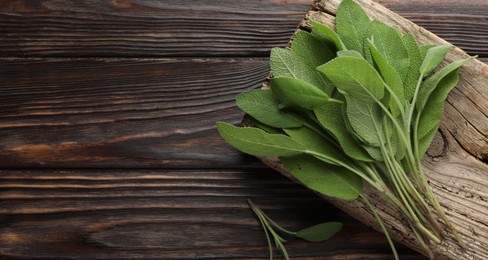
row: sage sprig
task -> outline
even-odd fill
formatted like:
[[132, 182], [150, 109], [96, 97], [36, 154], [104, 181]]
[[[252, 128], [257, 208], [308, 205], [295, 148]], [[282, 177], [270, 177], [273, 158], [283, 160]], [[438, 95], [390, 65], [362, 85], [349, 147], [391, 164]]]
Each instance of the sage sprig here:
[[437, 221], [436, 215], [446, 224], [461, 246], [463, 242], [449, 221], [430, 188], [421, 166], [421, 161], [438, 129], [442, 114], [444, 101], [450, 91], [457, 84], [459, 67], [474, 57], [456, 61], [438, 69], [453, 45], [419, 45], [411, 34], [403, 34], [397, 29], [378, 21], [371, 21], [360, 5], [351, 0], [343, 0], [337, 10], [336, 31], [311, 20], [312, 32], [298, 31], [290, 48], [272, 48], [270, 60], [272, 77], [269, 83], [270, 89], [250, 90], [237, 96], [237, 105], [253, 119], [256, 127], [238, 127], [219, 122], [217, 128], [224, 139], [235, 148], [252, 155], [278, 157], [290, 174], [309, 188], [321, 194], [346, 200], [361, 199], [369, 208], [380, 224], [391, 245], [394, 255], [398, 258], [388, 233], [375, 209], [362, 189], [363, 182], [370, 184], [392, 202], [404, 216], [412, 231], [427, 253], [431, 255], [430, 242], [439, 243], [448, 235]]
[[273, 250], [272, 241], [274, 241], [277, 248], [281, 250], [286, 260], [289, 260], [289, 256], [285, 246], [286, 241], [282, 236], [299, 238], [311, 242], [320, 242], [329, 239], [342, 229], [342, 223], [338, 222], [326, 222], [309, 227], [295, 232], [285, 229], [274, 221], [267, 215], [256, 205], [252, 201], [251, 199], [247, 199], [248, 204], [260, 222], [262, 226], [266, 236], [268, 244], [270, 259], [273, 259]]

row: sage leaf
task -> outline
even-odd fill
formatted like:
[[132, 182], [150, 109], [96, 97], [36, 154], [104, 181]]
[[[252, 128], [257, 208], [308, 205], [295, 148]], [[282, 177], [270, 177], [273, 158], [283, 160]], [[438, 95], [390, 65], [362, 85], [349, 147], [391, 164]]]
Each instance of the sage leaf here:
[[369, 145], [378, 147], [382, 145], [381, 138], [379, 137], [383, 135], [382, 119], [382, 115], [381, 110], [377, 104], [372, 102], [362, 102], [354, 98], [346, 96], [347, 103], [346, 108], [347, 113], [347, 117], [358, 138]]
[[423, 61], [429, 49], [430, 49], [436, 46], [437, 45], [431, 44], [427, 44], [425, 45], [419, 46], [419, 49], [422, 61]]
[[314, 69], [317, 67], [303, 61], [302, 58], [290, 50], [281, 48], [274, 48], [271, 50], [270, 61], [271, 69], [273, 77], [286, 77], [298, 79], [306, 82], [317, 87], [322, 90], [326, 93], [330, 95], [334, 87], [332, 85], [328, 79]]
[[328, 223], [324, 223], [312, 226], [313, 227], [306, 228], [297, 232], [296, 236], [310, 242], [320, 242], [329, 239], [342, 229], [342, 223], [338, 222], [326, 222]]
[[428, 49], [428, 50], [422, 63], [420, 67], [420, 72], [422, 75], [426, 75], [431, 72], [434, 68], [438, 66], [445, 56], [454, 46], [450, 45], [442, 45], [440, 46], [436, 46]]
[[270, 80], [271, 89], [274, 94], [284, 105], [292, 107], [304, 109], [311, 110], [315, 107], [323, 105], [327, 103], [330, 97], [324, 92], [320, 90], [316, 87], [306, 82], [297, 79], [289, 78], [277, 78], [275, 77]]
[[224, 139], [224, 140], [235, 148], [245, 153], [256, 156], [288, 156], [302, 154], [305, 150], [304, 146], [294, 141], [289, 137], [285, 135], [267, 133], [263, 130], [251, 127], [237, 127], [227, 123], [221, 122], [217, 122], [217, 129], [219, 133]]
[[358, 100], [368, 102], [372, 102], [382, 100], [384, 93], [384, 83], [377, 71], [365, 60], [357, 57], [339, 57], [317, 68], [321, 72], [325, 74], [333, 83], [338, 88]]
[[383, 155], [381, 151], [381, 148], [377, 147], [373, 147], [368, 145], [363, 146], [363, 147], [368, 153], [371, 157], [372, 158], [377, 161], [384, 161], [384, 159]]
[[345, 154], [354, 159], [368, 162], [372, 161], [370, 156], [368, 156], [367, 152], [356, 142], [354, 138], [350, 133], [347, 128], [345, 119], [342, 114], [343, 104], [335, 103], [330, 102], [320, 107], [315, 108], [314, 112], [317, 119], [320, 123], [322, 127], [328, 131], [338, 142]]
[[406, 77], [403, 78], [404, 96], [406, 101], [411, 101], [413, 97], [417, 83], [420, 77], [420, 67], [422, 63], [424, 55], [422, 54], [416, 41], [411, 34], [406, 34], [403, 38], [406, 47], [408, 52], [409, 61], [409, 65]]
[[305, 153], [313, 155], [319, 157], [324, 160], [328, 163], [337, 165], [344, 164], [349, 164], [347, 157], [331, 142], [331, 139], [328, 139], [321, 135], [315, 132], [311, 129], [304, 126], [299, 128], [283, 129], [289, 135], [291, 139], [304, 146], [306, 149]]
[[327, 45], [327, 41], [321, 39], [313, 36], [312, 34], [302, 30], [299, 30], [295, 35], [292, 42], [291, 47], [292, 52], [299, 56], [303, 62], [309, 64], [313, 68], [314, 68], [327, 62], [335, 57], [335, 52], [332, 52]]
[[343, 0], [340, 4], [337, 11], [336, 18], [336, 31], [342, 41], [347, 49], [357, 51], [362, 54], [364, 53], [364, 48], [365, 40], [370, 24], [370, 20], [367, 15], [361, 7], [361, 6], [352, 0]]
[[325, 163], [311, 156], [303, 155], [297, 155], [299, 156], [283, 157], [279, 157], [284, 166], [292, 175], [295, 178], [308, 188], [324, 195], [346, 200], [352, 200], [357, 199], [362, 192], [363, 187], [361, 178], [344, 168], [338, 166]]
[[336, 49], [336, 51], [346, 50], [346, 47], [339, 37], [335, 31], [322, 24], [312, 20], [309, 20], [313, 27], [311, 34], [315, 37], [331, 42]]
[[284, 128], [298, 127], [303, 124], [298, 116], [280, 109], [279, 108], [279, 101], [273, 97], [271, 90], [265, 90], [253, 89], [242, 93], [237, 96], [236, 101], [238, 107], [258, 121], [273, 127]]
[[[458, 69], [466, 62], [474, 58], [472, 57], [465, 59], [456, 61], [444, 67], [440, 70], [427, 79], [422, 83], [418, 94], [417, 101], [415, 105], [418, 112], [423, 111], [426, 104], [428, 103], [429, 99], [432, 95], [432, 93], [436, 88], [441, 80], [448, 75], [453, 72], [457, 73], [457, 69]], [[437, 99], [437, 97], [433, 96], [433, 99]], [[441, 101], [443, 102], [445, 98]], [[446, 95], [447, 97], [447, 92]]]
[[407, 74], [409, 63], [408, 52], [404, 44], [404, 42], [400, 33], [398, 30], [383, 23], [379, 21], [373, 21], [371, 24], [370, 34], [372, 35], [372, 39], [377, 50], [384, 58], [389, 65], [394, 68], [399, 75], [402, 80]]
[[405, 150], [406, 148], [404, 143], [400, 142], [400, 138], [398, 133], [396, 129], [395, 129], [392, 121], [387, 117], [383, 117], [383, 126], [384, 140], [387, 140], [388, 144], [385, 144], [386, 147], [389, 153], [397, 159], [400, 160], [405, 156]]
[[456, 85], [459, 79], [458, 71], [461, 65], [475, 57], [472, 57], [454, 62], [448, 65], [436, 73], [424, 82], [425, 83], [422, 89], [431, 89], [430, 94], [422, 94], [426, 92], [419, 92], [419, 102], [422, 98], [424, 106], [419, 103], [418, 111], [419, 122], [417, 126], [418, 130], [417, 138], [419, 145], [419, 160], [421, 159], [427, 150], [439, 126], [442, 116], [445, 100], [450, 92]]
[[252, 121], [252, 125], [268, 133], [273, 134], [280, 134], [284, 135], [286, 133], [280, 128], [273, 127], [265, 124], [264, 124], [257, 120], [251, 117], [248, 118]]
[[388, 105], [391, 110], [393, 115], [397, 117], [401, 112], [404, 100], [405, 100], [402, 80], [400, 76], [397, 71], [390, 65], [385, 57], [380, 53], [376, 47], [372, 42], [368, 41], [368, 43], [372, 56], [373, 60], [386, 84], [387, 84], [392, 93], [388, 92]]
[[338, 57], [352, 57], [363, 58], [363, 56], [359, 52], [352, 50], [341, 50], [343, 51], [338, 51], [337, 54]]

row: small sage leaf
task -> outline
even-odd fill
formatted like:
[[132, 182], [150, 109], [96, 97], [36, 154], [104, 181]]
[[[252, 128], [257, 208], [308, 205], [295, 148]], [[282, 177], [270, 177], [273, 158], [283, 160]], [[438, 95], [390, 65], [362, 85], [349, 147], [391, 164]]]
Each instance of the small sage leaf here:
[[329, 239], [342, 229], [343, 224], [339, 222], [326, 222], [328, 223], [324, 223], [312, 226], [313, 227], [306, 228], [297, 232], [296, 236], [310, 242], [320, 242]]
[[426, 75], [431, 72], [434, 68], [438, 66], [444, 58], [445, 56], [454, 46], [450, 45], [440, 45], [442, 46], [437, 46], [433, 47], [428, 50], [422, 63], [420, 67], [420, 72], [422, 75]]
[[[450, 74], [458, 69], [466, 62], [474, 58], [472, 57], [465, 59], [456, 61], [444, 67], [423, 82], [419, 91], [416, 104], [415, 104], [417, 111], [422, 111], [426, 105], [432, 95], [435, 100], [442, 98], [437, 96], [432, 94], [438, 85], [438, 84], [442, 79]], [[442, 100], [442, 103], [445, 99], [445, 96]], [[447, 98], [447, 93], [444, 94]]]
[[[445, 67], [426, 80], [423, 85], [419, 94], [419, 100], [418, 111], [419, 111], [418, 134], [417, 138], [419, 145], [419, 159], [421, 159], [427, 150], [439, 126], [442, 117], [442, 113], [444, 106], [444, 102], [448, 94], [456, 85], [459, 79], [458, 72], [461, 65], [474, 58], [473, 57], [457, 61], [450, 64]], [[430, 93], [425, 94], [424, 89], [430, 89]]]
[[419, 46], [420, 56], [421, 56], [421, 60], [422, 62], [425, 57], [429, 49], [430, 49], [436, 46], [437, 45], [430, 44], [425, 45]]

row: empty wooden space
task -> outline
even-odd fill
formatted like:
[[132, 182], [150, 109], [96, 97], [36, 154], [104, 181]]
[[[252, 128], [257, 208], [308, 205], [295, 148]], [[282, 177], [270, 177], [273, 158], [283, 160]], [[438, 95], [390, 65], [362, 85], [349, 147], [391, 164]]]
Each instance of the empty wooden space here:
[[[279, 223], [293, 230], [330, 220], [344, 222], [344, 230], [330, 241], [315, 244], [291, 239], [287, 244], [291, 257], [297, 259], [393, 259], [384, 237], [249, 156], [244, 155], [227, 146], [215, 131], [215, 121], [238, 123], [244, 115], [235, 107], [234, 98], [243, 90], [259, 87], [269, 73], [269, 48], [285, 45], [312, 2], [311, 0], [162, 1], [89, 1], [0, 1], [0, 259], [36, 258], [81, 259], [176, 259], [199, 258], [211, 259], [268, 258], [265, 235], [244, 199], [251, 198]], [[467, 3], [451, 0], [378, 0], [382, 4], [424, 27], [486, 62], [488, 57], [488, 1], [472, 0]], [[420, 254], [399, 245], [400, 259], [421, 259]]]

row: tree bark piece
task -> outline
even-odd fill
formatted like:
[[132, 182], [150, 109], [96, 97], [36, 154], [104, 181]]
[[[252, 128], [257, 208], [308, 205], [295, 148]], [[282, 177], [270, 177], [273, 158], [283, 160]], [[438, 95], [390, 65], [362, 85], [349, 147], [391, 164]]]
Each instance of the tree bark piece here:
[[[448, 217], [466, 243], [467, 248], [463, 249], [458, 245], [454, 237], [447, 230], [448, 236], [440, 245], [431, 245], [435, 259], [488, 259], [488, 150], [487, 146], [488, 124], [488, 89], [485, 84], [488, 79], [488, 65], [475, 59], [463, 66], [460, 71], [460, 79], [458, 85], [450, 94], [445, 105], [444, 116], [439, 130], [423, 162], [424, 171], [434, 192]], [[395, 240], [425, 254], [400, 214], [391, 203], [384, 198], [375, 190], [366, 184], [365, 193], [370, 197]], [[439, 44], [448, 44], [444, 40], [378, 4], [369, 0], [356, 0], [365, 10], [371, 19], [379, 20], [406, 32], [412, 33], [420, 44], [432, 43]], [[302, 22], [301, 27], [309, 27], [307, 20], [312, 19], [334, 28], [334, 18], [340, 0], [316, 0]], [[329, 198], [325, 198], [349, 214], [368, 225], [380, 230], [376, 221], [365, 205], [359, 200], [350, 202]], [[275, 158], [262, 158], [263, 162], [291, 178], [289, 174]], [[463, 50], [456, 48], [447, 55], [445, 63], [468, 57]]]

